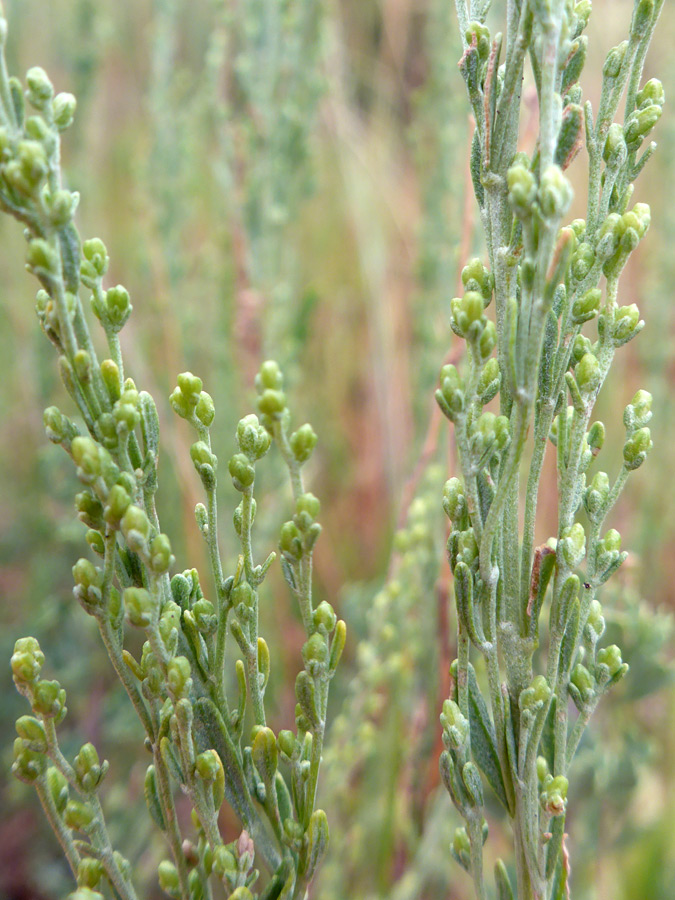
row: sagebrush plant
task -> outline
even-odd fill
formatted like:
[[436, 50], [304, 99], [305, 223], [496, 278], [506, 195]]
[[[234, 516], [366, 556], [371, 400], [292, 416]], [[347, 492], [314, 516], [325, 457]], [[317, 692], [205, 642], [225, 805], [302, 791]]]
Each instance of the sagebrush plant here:
[[[113, 666], [145, 730], [145, 746], [153, 757], [144, 781], [148, 812], [165, 835], [172, 858], [159, 864], [159, 883], [171, 897], [210, 897], [214, 880], [235, 900], [252, 897], [258, 873], [253, 867], [255, 856], [271, 873], [259, 896], [303, 898], [328, 844], [328, 818], [316, 805], [329, 685], [345, 644], [346, 628], [328, 602], [313, 603], [311, 554], [320, 532], [318, 499], [304, 488], [302, 469], [318, 440], [309, 423], [293, 430], [278, 365], [264, 362], [256, 379], [259, 413], [240, 420], [228, 471], [242, 500], [234, 512], [234, 527], [242, 548], [234, 574], [226, 576], [220, 559], [216, 498], [217, 462], [208, 434], [216, 409], [199, 376], [182, 372], [170, 399], [173, 410], [193, 427], [197, 439], [189, 450], [207, 499], [195, 508], [197, 524], [207, 544], [215, 595], [208, 600], [194, 569], [169, 577], [174, 561], [168, 536], [161, 532], [155, 505], [159, 443], [158, 415], [152, 397], [125, 375], [119, 335], [132, 310], [125, 287], [102, 285], [109, 263], [105, 245], [97, 238], [81, 241], [72, 219], [80, 197], [61, 186], [60, 137], [73, 121], [76, 103], [72, 94], [56, 93], [42, 68], [28, 70], [25, 91], [17, 79], [8, 77], [3, 55], [0, 62], [1, 207], [25, 225], [28, 269], [38, 278], [37, 313], [45, 334], [57, 350], [61, 377], [84, 422], [85, 431], [54, 406], [44, 411], [47, 435], [71, 456], [84, 489], [75, 497], [79, 517], [88, 529], [85, 540], [102, 565], [82, 557], [73, 568], [75, 598], [96, 621]], [[136, 897], [130, 864], [111, 846], [98, 793], [108, 767], [90, 742], [70, 762], [60, 751], [56, 727], [66, 715], [66, 695], [58, 681], [40, 678], [45, 657], [34, 637], [17, 640], [11, 663], [16, 687], [30, 702], [33, 714], [18, 719], [13, 772], [34, 786], [78, 883], [77, 898], [98, 897], [105, 884], [116, 897]], [[279, 550], [284, 575], [297, 599], [306, 636], [296, 687], [295, 729], [274, 734], [266, 723], [265, 690], [272, 669], [268, 645], [258, 633], [258, 593], [276, 553], [256, 564], [252, 544], [255, 469], [274, 442], [288, 469], [294, 501], [292, 516], [280, 529]], [[218, 814], [225, 797], [244, 827], [238, 840], [226, 845], [218, 829]], [[107, 357], [99, 362], [79, 292], [88, 291], [91, 308], [106, 335]], [[177, 816], [175, 793], [180, 788], [193, 806], [189, 833]], [[128, 628], [141, 629], [146, 639], [139, 659], [124, 646]], [[233, 660], [225, 642], [230, 632], [243, 658]], [[0, 36], [4, 47], [8, 24], [1, 17]]]
[[[613, 478], [603, 471], [587, 474], [603, 446], [605, 428], [591, 419], [596, 398], [607, 377], [616, 349], [634, 338], [644, 326], [636, 304], [619, 306], [618, 285], [622, 269], [650, 226], [649, 207], [632, 201], [633, 183], [656, 146], [642, 146], [661, 115], [665, 92], [657, 78], [640, 84], [646, 53], [663, 2], [635, 0], [628, 38], [607, 54], [598, 112], [583, 100], [579, 79], [585, 62], [591, 2], [508, 1], [505, 33], [492, 36], [485, 22], [490, 2], [456, 3], [465, 49], [460, 64], [475, 121], [471, 170], [486, 241], [489, 267], [475, 258], [462, 271], [465, 294], [451, 302], [451, 329], [467, 343], [468, 361], [462, 374], [452, 364], [443, 368], [436, 400], [454, 427], [461, 476], [446, 483], [443, 504], [452, 525], [448, 546], [458, 617], [458, 658], [452, 667], [453, 689], [441, 716], [445, 749], [440, 758], [442, 778], [465, 823], [454, 835], [452, 854], [472, 876], [477, 899], [489, 896], [483, 873], [483, 845], [487, 835], [481, 771], [513, 822], [517, 888], [500, 860], [494, 869], [498, 900], [545, 900], [569, 896], [569, 866], [564, 840], [568, 771], [585, 727], [602, 695], [627, 673], [618, 645], [600, 646], [605, 624], [597, 592], [626, 559], [617, 530], [602, 528], [630, 473], [642, 465], [650, 449], [651, 394], [640, 389], [624, 412], [623, 464]], [[537, 497], [547, 441], [556, 448], [558, 487], [558, 533], [535, 548]], [[520, 102], [525, 62], [529, 58], [538, 100], [539, 121], [536, 145], [527, 153], [519, 146]], [[574, 196], [566, 172], [583, 146], [589, 156], [587, 217], [562, 226]], [[470, 658], [479, 658], [486, 682], [481, 686]], [[483, 408], [499, 394], [499, 414]], [[496, 323], [485, 315], [494, 295]], [[596, 322], [591, 337], [582, 332], [585, 322]], [[570, 699], [577, 711], [570, 722]]]
[[[654, 149], [638, 150], [662, 111], [663, 90], [656, 80], [640, 85], [645, 52], [663, 2], [636, 2], [629, 39], [608, 55], [598, 116], [582, 103], [578, 80], [584, 61], [590, 3], [508, 2], [506, 37], [492, 40], [486, 23], [490, 2], [456, 5], [465, 52], [461, 64], [477, 126], [471, 167], [488, 249], [488, 266], [471, 260], [462, 273], [467, 293], [452, 303], [452, 329], [469, 344], [467, 371], [443, 368], [439, 405], [455, 424], [462, 479], [447, 483], [444, 505], [454, 525], [449, 544], [459, 613], [458, 660], [453, 667], [453, 695], [443, 709], [442, 777], [467, 825], [456, 834], [452, 851], [473, 877], [479, 899], [489, 895], [482, 873], [484, 776], [514, 822], [518, 898], [559, 898], [569, 890], [564, 833], [568, 764], [600, 695], [627, 671], [617, 647], [597, 648], [604, 626], [596, 590], [623, 561], [617, 533], [601, 529], [629, 471], [640, 465], [649, 448], [649, 396], [641, 391], [626, 412], [625, 464], [613, 482], [601, 472], [586, 486], [586, 471], [601, 448], [604, 429], [589, 419], [615, 350], [642, 327], [636, 306], [617, 306], [619, 272], [649, 224], [644, 205], [628, 210], [633, 181]], [[75, 596], [97, 623], [115, 669], [146, 731], [146, 749], [153, 754], [145, 785], [150, 815], [166, 837], [171, 858], [159, 865], [159, 883], [170, 896], [249, 898], [257, 889], [254, 854], [270, 874], [260, 896], [302, 898], [326, 848], [329, 828], [315, 801], [325, 726], [328, 685], [344, 643], [345, 627], [327, 603], [315, 604], [311, 593], [312, 550], [319, 533], [317, 500], [305, 491], [301, 469], [317, 440], [309, 425], [292, 432], [279, 367], [266, 362], [257, 376], [260, 415], [241, 420], [228, 470], [242, 498], [233, 520], [242, 551], [233, 576], [223, 572], [217, 530], [215, 457], [209, 435], [215, 409], [198, 376], [181, 374], [171, 405], [197, 432], [190, 454], [207, 496], [196, 512], [211, 563], [213, 586], [202, 586], [194, 569], [169, 578], [173, 554], [154, 512], [159, 443], [153, 399], [125, 376], [118, 334], [132, 309], [124, 288], [102, 286], [109, 259], [99, 240], [80, 241], [72, 219], [78, 197], [61, 187], [58, 136], [73, 121], [74, 97], [55, 93], [43, 70], [31, 69], [24, 88], [6, 73], [3, 59], [0, 69], [0, 205], [26, 225], [29, 268], [42, 283], [36, 302], [42, 327], [58, 351], [60, 371], [85, 429], [52, 407], [45, 414], [48, 435], [72, 456], [84, 488], [75, 501], [92, 551], [103, 563], [82, 559], [74, 566]], [[392, 895], [389, 888], [397, 831], [412, 829], [413, 800], [395, 793], [430, 749], [423, 723], [405, 718], [426, 686], [428, 708], [434, 704], [433, 604], [417, 607], [435, 593], [433, 469], [396, 540], [401, 559], [373, 604], [358, 670], [334, 734], [327, 795], [352, 826], [339, 835], [324, 881], [337, 897], [372, 875], [380, 896], [420, 897], [444, 832], [442, 803], [426, 813], [418, 854]], [[320, 86], [315, 70], [319, 5], [308, 0], [267, 30], [257, 3], [245, 5], [240, 33], [226, 17], [214, 31], [208, 66], [214, 92], [231, 50], [241, 89], [242, 125], [234, 147], [228, 139], [229, 111], [213, 101], [222, 157], [213, 169], [227, 192], [243, 171], [246, 280], [276, 301], [288, 295], [283, 229], [304, 190], [303, 173], [289, 163], [304, 144]], [[108, 767], [89, 743], [69, 762], [59, 749], [55, 727], [65, 714], [65, 696], [59, 683], [39, 679], [44, 656], [33, 638], [19, 641], [11, 663], [17, 684], [34, 709], [17, 722], [15, 773], [34, 785], [78, 882], [77, 900], [101, 895], [135, 897], [132, 873], [108, 837], [97, 792]], [[258, 590], [273, 558], [256, 565], [252, 550], [255, 467], [273, 441], [287, 464], [296, 504], [280, 535], [281, 565], [298, 603], [307, 636], [297, 687], [296, 731], [270, 732], [265, 697], [271, 656], [258, 630]], [[535, 550], [536, 500], [548, 434], [557, 446], [560, 495], [558, 534]], [[588, 217], [561, 228], [572, 190], [563, 172], [585, 141], [590, 161]], [[518, 127], [522, 73], [529, 54], [540, 107], [539, 142], [526, 157]], [[344, 788], [360, 768], [375, 773], [382, 809]], [[245, 828], [239, 840], [225, 846], [218, 828], [218, 809], [225, 798]], [[78, 291], [88, 299], [109, 343], [106, 358], [98, 361]], [[165, 33], [159, 29], [155, 89], [166, 89]], [[505, 865], [496, 868], [498, 900], [515, 896]], [[524, 534], [518, 535], [520, 473], [527, 474]], [[169, 95], [158, 98], [158, 131], [170, 121]], [[437, 59], [442, 61], [446, 30], [432, 26]], [[185, 793], [194, 813], [190, 824], [173, 798]], [[176, 227], [176, 195], [168, 196], [166, 228]], [[597, 319], [597, 343], [582, 334], [583, 323]], [[482, 409], [500, 393], [499, 417]], [[627, 87], [623, 123], [613, 123]], [[495, 295], [496, 326], [484, 313]], [[568, 724], [568, 695], [580, 711]], [[574, 521], [583, 502], [587, 526]], [[139, 631], [147, 642], [134, 656]], [[166, 173], [155, 172], [158, 194]], [[178, 253], [177, 231], [167, 242]], [[445, 24], [448, 10], [433, 6]]]

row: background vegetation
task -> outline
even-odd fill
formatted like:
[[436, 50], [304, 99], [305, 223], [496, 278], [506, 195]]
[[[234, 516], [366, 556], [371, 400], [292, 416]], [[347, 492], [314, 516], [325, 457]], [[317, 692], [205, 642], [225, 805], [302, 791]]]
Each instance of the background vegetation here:
[[[136, 311], [123, 336], [128, 366], [157, 398], [162, 428], [160, 514], [177, 556], [176, 571], [195, 565], [207, 571], [192, 511], [200, 490], [189, 457], [190, 437], [169, 409], [168, 396], [179, 370], [197, 371], [218, 404], [213, 440], [220, 455], [231, 453], [233, 427], [252, 407], [254, 374], [261, 359], [274, 354], [289, 374], [294, 409], [312, 422], [321, 439], [310, 473], [310, 489], [322, 498], [324, 533], [315, 553], [317, 588], [349, 623], [350, 641], [333, 690], [333, 724], [322, 774], [321, 803], [331, 818], [332, 849], [314, 894], [323, 898], [468, 898], [470, 886], [447, 849], [458, 818], [438, 783], [439, 709], [448, 687], [448, 577], [439, 491], [455, 464], [432, 400], [437, 372], [446, 354], [456, 352], [447, 314], [463, 262], [482, 249], [466, 172], [469, 125], [451, 0], [213, 1], [6, 0], [12, 71], [42, 64], [58, 87], [78, 95], [78, 117], [64, 144], [69, 187], [82, 191], [81, 231], [102, 236], [116, 268], [109, 277], [128, 286]], [[632, 554], [617, 580], [611, 625], [632, 672], [603, 706], [580, 753], [568, 820], [575, 900], [671, 900], [675, 874], [675, 692], [667, 658], [675, 596], [675, 498], [670, 475], [675, 434], [673, 339], [675, 121], [668, 106], [655, 135], [660, 147], [637, 188], [652, 207], [652, 229], [623, 278], [624, 303], [637, 302], [647, 321], [645, 336], [620, 352], [596, 411], [616, 433], [616, 459], [623, 442], [617, 412], [641, 386], [654, 393], [653, 456], [629, 486], [613, 518]], [[73, 748], [91, 739], [112, 763], [105, 802], [117, 846], [147, 875], [146, 897], [160, 896], [154, 875], [160, 846], [144, 816], [139, 730], [96, 639], [94, 626], [71, 597], [71, 566], [81, 553], [83, 530], [70, 508], [75, 479], [67, 459], [44, 439], [42, 409], [63, 400], [52, 357], [34, 318], [32, 286], [22, 269], [23, 245], [13, 222], [0, 223], [0, 353], [2, 360], [0, 463], [0, 658], [8, 660], [15, 640], [29, 624], [68, 691]], [[9, 781], [0, 788], [0, 897], [52, 900], [71, 890], [65, 863], [27, 787]], [[279, 660], [292, 662], [305, 638], [278, 572], [275, 594], [261, 609], [266, 635], [275, 635], [277, 731], [293, 719], [292, 678], [284, 681]], [[593, 101], [605, 53], [624, 34], [632, 6], [627, 0], [594, 0], [586, 87]], [[668, 100], [675, 96], [674, 9], [667, 3], [644, 73], [662, 78]], [[6, 664], [0, 675], [0, 727], [4, 770], [10, 767], [13, 720], [24, 711]], [[284, 500], [281, 474], [268, 476], [266, 509], [260, 508], [261, 541], [272, 547]], [[539, 538], [555, 518], [554, 472]], [[223, 478], [222, 515], [238, 502]], [[221, 821], [223, 833], [237, 834], [235, 821]], [[497, 810], [490, 830], [499, 849]]]

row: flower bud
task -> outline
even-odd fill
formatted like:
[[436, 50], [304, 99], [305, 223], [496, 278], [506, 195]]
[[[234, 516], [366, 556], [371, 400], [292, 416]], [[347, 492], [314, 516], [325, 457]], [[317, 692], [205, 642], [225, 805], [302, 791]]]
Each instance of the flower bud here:
[[456, 828], [451, 846], [451, 850], [454, 856], [468, 872], [470, 869], [470, 863], [471, 845], [465, 827]]
[[568, 781], [566, 777], [558, 775], [552, 778], [545, 787], [540, 796], [542, 806], [549, 815], [554, 816], [560, 815], [565, 812], [568, 786]]
[[537, 195], [537, 187], [535, 177], [529, 169], [521, 163], [517, 163], [507, 171], [508, 199], [512, 209], [517, 218], [523, 220], [531, 215], [532, 207]]
[[158, 880], [160, 888], [173, 898], [181, 898], [181, 893], [180, 882], [177, 870], [174, 864], [167, 860], [162, 860], [158, 867]]
[[97, 568], [87, 559], [81, 558], [75, 565], [72, 570], [75, 585], [73, 592], [75, 597], [89, 614], [93, 614], [99, 609], [102, 599], [103, 572]]
[[467, 506], [462, 484], [459, 478], [453, 477], [445, 483], [443, 491], [443, 508], [445, 513], [453, 523], [459, 523], [464, 522], [467, 514]]
[[497, 337], [496, 326], [491, 320], [487, 320], [484, 324], [481, 324], [482, 330], [478, 339], [475, 344], [479, 363], [482, 363], [488, 360], [497, 343]]
[[123, 601], [127, 619], [130, 624], [137, 627], [145, 628], [151, 625], [158, 611], [158, 603], [146, 589], [137, 587], [131, 587], [125, 589], [123, 593]]
[[119, 527], [120, 523], [131, 503], [131, 498], [128, 492], [119, 483], [112, 486], [109, 492], [103, 514], [105, 521], [115, 527]]
[[222, 878], [230, 873], [236, 873], [237, 869], [237, 862], [235, 857], [231, 851], [225, 846], [221, 844], [214, 849], [213, 862], [213, 871], [218, 877]]
[[195, 415], [204, 427], [209, 428], [212, 424], [215, 418], [215, 406], [212, 398], [207, 392], [202, 391], [198, 402], [195, 408]]
[[605, 620], [602, 614], [602, 607], [598, 600], [593, 600], [591, 604], [587, 621], [587, 628], [591, 633], [590, 637], [593, 641], [597, 641], [602, 635], [605, 629]]
[[571, 673], [570, 682], [576, 688], [579, 693], [581, 700], [585, 702], [592, 698], [595, 692], [595, 683], [593, 678], [590, 673], [581, 663], [577, 663]]
[[630, 304], [632, 305], [620, 307], [615, 311], [614, 320], [611, 326], [611, 335], [616, 345], [619, 346], [626, 343], [638, 334], [644, 325], [644, 322], [640, 318], [639, 310], [636, 304]]
[[605, 427], [603, 423], [598, 421], [593, 423], [586, 436], [586, 440], [593, 457], [595, 458], [603, 447], [605, 438]]
[[544, 219], [553, 220], [559, 219], [568, 209], [572, 199], [572, 189], [570, 184], [563, 174], [561, 168], [557, 165], [551, 165], [541, 175], [538, 197], [541, 213]]
[[62, 814], [67, 804], [69, 797], [68, 781], [62, 773], [52, 765], [47, 770], [46, 780], [48, 789], [55, 807], [58, 813]]
[[258, 417], [254, 415], [249, 415], [238, 422], [236, 439], [240, 451], [251, 461], [255, 461], [264, 456], [270, 446], [270, 436], [264, 427], [260, 425]]
[[54, 123], [59, 131], [64, 131], [71, 125], [74, 119], [77, 103], [75, 96], [67, 92], [60, 92], [54, 97], [53, 106], [53, 117]]
[[483, 297], [484, 305], [487, 305], [492, 295], [494, 288], [494, 279], [488, 269], [484, 267], [480, 259], [474, 258], [462, 269], [461, 276], [463, 285], [467, 291], [480, 291]]
[[606, 78], [616, 78], [619, 74], [628, 45], [628, 41], [624, 41], [610, 50], [606, 58], [603, 68], [603, 76]]
[[643, 427], [634, 432], [625, 442], [623, 450], [624, 464], [628, 470], [635, 470], [641, 466], [653, 445], [650, 436], [650, 428]]
[[279, 546], [283, 555], [293, 560], [299, 560], [302, 556], [303, 551], [298, 528], [293, 522], [287, 522], [281, 527]]
[[303, 463], [307, 461], [311, 455], [317, 442], [317, 436], [309, 423], [304, 425], [290, 435], [290, 446], [297, 461]]
[[231, 603], [236, 608], [240, 606], [250, 609], [254, 607], [256, 596], [255, 591], [248, 582], [244, 581], [233, 587], [230, 596]]
[[204, 781], [210, 784], [216, 781], [222, 771], [223, 767], [217, 752], [212, 749], [205, 751], [197, 756], [195, 760], [195, 774]]
[[651, 104], [637, 110], [633, 111], [627, 120], [624, 131], [625, 142], [629, 150], [637, 150], [644, 140], [646, 136], [650, 133], [660, 119], [662, 112], [662, 107], [655, 104]]
[[659, 79], [653, 78], [646, 82], [642, 89], [637, 93], [636, 102], [638, 108], [646, 107], [653, 104], [662, 107], [665, 102], [665, 94], [662, 83]]
[[320, 502], [312, 493], [308, 492], [299, 496], [296, 502], [296, 515], [299, 517], [303, 516], [307, 517], [310, 521], [314, 521], [319, 515], [321, 507]]
[[[451, 302], [451, 326], [454, 332], [461, 337], [468, 337], [471, 327], [482, 321], [484, 304], [482, 295], [478, 292], [474, 291], [469, 291], [461, 298], [454, 298]], [[475, 336], [476, 328], [471, 331], [471, 335]]]
[[53, 86], [46, 72], [40, 67], [35, 66], [27, 71], [26, 76], [27, 91], [26, 95], [31, 105], [38, 109], [43, 109], [52, 98], [54, 94]]
[[562, 534], [557, 546], [558, 557], [563, 560], [565, 564], [569, 569], [573, 569], [580, 565], [586, 553], [586, 540], [584, 528], [580, 523], [575, 523], [574, 525], [563, 530]]
[[84, 241], [82, 248], [83, 260], [81, 264], [81, 273], [83, 276], [94, 280], [101, 277], [107, 272], [109, 259], [105, 245], [98, 237]]
[[34, 637], [27, 637], [16, 640], [13, 654], [11, 658], [11, 666], [15, 683], [19, 685], [26, 685], [35, 683], [39, 675], [45, 659], [38, 642]]
[[176, 558], [172, 555], [170, 540], [166, 534], [157, 534], [150, 544], [149, 553], [149, 566], [155, 574], [164, 574], [173, 564]]
[[318, 632], [315, 632], [302, 647], [302, 654], [305, 665], [310, 674], [314, 675], [318, 674], [325, 669], [329, 656], [329, 650], [325, 636]]
[[25, 715], [18, 718], [15, 723], [18, 736], [24, 741], [24, 745], [30, 750], [36, 753], [46, 753], [48, 748], [44, 727], [40, 721], [33, 716]]
[[455, 417], [463, 411], [465, 401], [462, 381], [454, 365], [450, 364], [442, 367], [440, 375], [440, 390], [436, 390], [436, 399], [444, 414], [453, 422]]
[[572, 308], [572, 321], [576, 324], [581, 324], [593, 318], [597, 313], [601, 304], [602, 292], [598, 289], [591, 289], [582, 296], [575, 299]]
[[85, 857], [79, 860], [77, 874], [78, 889], [92, 889], [98, 886], [103, 876], [103, 866], [100, 860], [90, 857]]
[[258, 398], [257, 403], [259, 411], [263, 414], [275, 419], [279, 419], [286, 408], [286, 396], [281, 390], [266, 389]]
[[278, 764], [278, 751], [276, 738], [271, 728], [263, 727], [258, 730], [252, 742], [252, 753], [253, 761], [264, 783], [268, 789], [274, 789], [274, 779]]
[[87, 793], [94, 791], [101, 782], [108, 769], [108, 762], [104, 760], [103, 763], [100, 762], [98, 754], [94, 745], [90, 743], [85, 743], [74, 760], [74, 768], [78, 784], [83, 791]]
[[234, 487], [238, 490], [242, 492], [253, 484], [255, 477], [255, 472], [254, 468], [249, 461], [249, 457], [242, 453], [238, 453], [231, 457], [228, 463], [228, 469], [233, 481]]
[[179, 699], [188, 695], [192, 684], [190, 663], [186, 657], [182, 656], [178, 656], [170, 660], [167, 669], [167, 685], [171, 694], [175, 699]]
[[151, 526], [146, 513], [138, 506], [131, 504], [127, 508], [120, 522], [120, 527], [130, 549], [135, 552], [144, 552], [147, 540], [150, 534]]
[[628, 666], [623, 663], [620, 648], [615, 644], [599, 650], [597, 654], [597, 662], [599, 667], [605, 666], [608, 672], [609, 678], [615, 678], [618, 674], [620, 678], [628, 670]]
[[584, 506], [589, 517], [593, 522], [602, 513], [610, 491], [609, 479], [607, 473], [600, 471], [595, 474], [590, 484], [584, 494]]
[[271, 359], [263, 363], [255, 380], [256, 389], [261, 393], [266, 389], [277, 390], [281, 390], [283, 383], [283, 376], [277, 363]]
[[56, 191], [50, 198], [48, 204], [48, 211], [49, 219], [52, 225], [57, 228], [63, 228], [70, 222], [74, 215], [78, 205], [80, 197], [79, 193], [61, 189]]
[[27, 267], [39, 277], [54, 275], [58, 272], [59, 264], [58, 256], [48, 243], [42, 239], [36, 238], [31, 241], [28, 247], [26, 258]]
[[652, 395], [648, 392], [643, 390], [638, 390], [634, 396], [631, 402], [625, 409], [623, 419], [624, 424], [627, 429], [631, 430], [645, 426], [651, 418]]
[[443, 742], [447, 750], [460, 750], [467, 744], [469, 736], [469, 722], [462, 713], [457, 703], [452, 700], [448, 699], [444, 701], [440, 720], [443, 731]]
[[623, 127], [618, 123], [613, 123], [608, 130], [607, 136], [603, 150], [603, 158], [610, 169], [618, 169], [624, 164], [627, 156], [627, 147]]
[[34, 712], [44, 718], [55, 718], [60, 721], [65, 714], [66, 692], [57, 681], [40, 680], [35, 687], [32, 699], [32, 703]]
[[31, 784], [35, 782], [43, 773], [46, 765], [46, 758], [43, 754], [35, 752], [29, 749], [21, 738], [17, 738], [14, 743], [14, 760], [11, 769], [13, 775], [24, 783]]
[[519, 699], [520, 710], [538, 710], [543, 704], [548, 702], [552, 692], [545, 677], [541, 675], [534, 678], [529, 687], [521, 691]]
[[595, 251], [592, 245], [586, 242], [581, 242], [573, 253], [571, 260], [571, 270], [576, 281], [583, 281], [590, 271], [595, 261]]
[[575, 378], [580, 391], [582, 395], [590, 396], [599, 386], [601, 377], [600, 364], [596, 356], [592, 353], [585, 353], [575, 368]]
[[[501, 376], [498, 362], [496, 358], [491, 358], [487, 360], [481, 372], [477, 386], [477, 393], [482, 405], [486, 405], [496, 396], [499, 391], [501, 382]], [[487, 326], [483, 334], [487, 333]]]
[[465, 37], [467, 44], [472, 45], [475, 36], [477, 50], [479, 58], [483, 61], [487, 60], [490, 52], [491, 41], [490, 40], [490, 33], [488, 27], [479, 21], [471, 21], [465, 33]]
[[104, 896], [102, 893], [92, 890], [90, 887], [84, 886], [79, 887], [68, 895], [67, 900], [105, 900]]
[[337, 620], [336, 614], [331, 604], [326, 601], [322, 601], [313, 612], [313, 623], [316, 628], [326, 634], [330, 634], [335, 627]]
[[106, 318], [106, 323], [114, 333], [119, 332], [130, 316], [132, 308], [128, 291], [122, 285], [118, 285], [107, 290], [105, 296]]
[[214, 605], [206, 598], [202, 598], [196, 602], [192, 608], [192, 613], [194, 617], [197, 627], [201, 633], [207, 635], [215, 633], [217, 627], [218, 619]]

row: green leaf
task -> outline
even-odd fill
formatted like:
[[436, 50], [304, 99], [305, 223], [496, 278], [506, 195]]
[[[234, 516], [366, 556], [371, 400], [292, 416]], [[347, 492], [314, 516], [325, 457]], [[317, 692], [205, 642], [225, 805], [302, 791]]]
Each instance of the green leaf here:
[[478, 686], [474, 668], [470, 664], [469, 669], [469, 714], [472, 754], [476, 763], [483, 773], [493, 790], [504, 807], [509, 812], [509, 808], [501, 768], [497, 751], [494, 727], [483, 698]]
[[495, 880], [497, 891], [497, 900], [515, 900], [513, 890], [506, 867], [502, 860], [498, 859], [495, 865], [494, 872]]
[[256, 812], [246, 781], [240, 756], [228, 732], [221, 713], [211, 699], [203, 696], [194, 703], [194, 721], [193, 730], [197, 750], [201, 752], [207, 749], [214, 749], [218, 752], [225, 771], [225, 793], [227, 800], [253, 838], [256, 848], [261, 854], [270, 869], [275, 870], [282, 860], [278, 850], [272, 843], [268, 833], [264, 829]]

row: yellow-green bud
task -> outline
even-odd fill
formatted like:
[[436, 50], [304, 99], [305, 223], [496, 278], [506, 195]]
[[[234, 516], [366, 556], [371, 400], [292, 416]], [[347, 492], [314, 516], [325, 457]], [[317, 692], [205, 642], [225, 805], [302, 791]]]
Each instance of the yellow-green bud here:
[[280, 390], [283, 384], [283, 377], [277, 363], [271, 359], [263, 363], [255, 380], [256, 386], [261, 394], [265, 389]]
[[335, 627], [337, 619], [335, 612], [331, 604], [326, 601], [322, 601], [313, 612], [313, 622], [315, 627], [327, 634], [331, 633]]
[[623, 450], [624, 464], [628, 470], [634, 470], [640, 467], [654, 444], [651, 440], [649, 428], [643, 427], [634, 432], [625, 442]]
[[24, 745], [30, 750], [36, 753], [45, 753], [48, 746], [44, 727], [40, 721], [33, 716], [25, 715], [16, 720], [16, 730], [19, 737], [24, 741]]
[[563, 530], [560, 540], [558, 541], [557, 550], [558, 555], [571, 570], [580, 565], [585, 555], [586, 549], [586, 538], [584, 529], [582, 523], [575, 523], [574, 525]]
[[158, 877], [159, 887], [172, 897], [177, 898], [181, 897], [180, 882], [177, 870], [174, 864], [167, 860], [163, 860], [158, 867]]
[[16, 640], [13, 654], [11, 658], [11, 666], [15, 682], [19, 685], [33, 684], [37, 679], [45, 659], [37, 640], [32, 637], [27, 637]]
[[575, 376], [577, 384], [582, 395], [589, 396], [595, 391], [600, 383], [601, 374], [599, 361], [593, 353], [585, 353], [575, 368]]
[[284, 393], [280, 390], [266, 389], [259, 397], [257, 402], [258, 408], [262, 414], [275, 418], [280, 418], [283, 412], [286, 408], [286, 398]]
[[317, 443], [317, 436], [310, 424], [306, 423], [290, 435], [290, 444], [294, 457], [298, 462], [303, 463], [309, 459]]
[[207, 392], [202, 391], [198, 402], [195, 408], [195, 414], [198, 420], [207, 428], [211, 426], [215, 417], [215, 406], [212, 398]]
[[239, 453], [232, 456], [228, 463], [228, 469], [232, 478], [233, 484], [236, 489], [242, 492], [253, 484], [255, 477], [255, 471], [248, 458], [244, 453]]
[[535, 177], [529, 169], [520, 162], [509, 169], [507, 173], [508, 199], [516, 217], [522, 220], [531, 216], [533, 204], [537, 194], [537, 189]]
[[77, 102], [73, 94], [66, 92], [60, 92], [54, 97], [53, 106], [53, 117], [54, 123], [59, 131], [64, 131], [72, 124], [75, 114]]
[[254, 461], [258, 460], [266, 453], [270, 446], [271, 439], [269, 434], [264, 427], [260, 425], [258, 417], [254, 415], [249, 415], [239, 421], [237, 428], [237, 443], [241, 453], [246, 455], [249, 460]]
[[159, 534], [150, 542], [149, 555], [149, 566], [155, 574], [162, 574], [168, 570], [174, 562], [176, 558], [172, 555], [170, 540], [166, 534]]
[[55, 718], [60, 719], [65, 714], [66, 692], [60, 685], [58, 681], [54, 681], [42, 680], [37, 683], [33, 692], [32, 703], [34, 712], [44, 718]]
[[43, 754], [30, 750], [22, 739], [17, 737], [14, 743], [14, 759], [11, 770], [13, 775], [24, 783], [32, 784], [43, 774], [46, 764], [46, 758]]
[[167, 685], [172, 695], [177, 699], [185, 696], [189, 693], [192, 682], [190, 664], [187, 658], [183, 656], [178, 656], [170, 660], [167, 669]]
[[91, 807], [86, 803], [74, 800], [69, 800], [64, 811], [63, 818], [66, 825], [71, 829], [86, 832], [94, 820], [94, 813]]
[[127, 619], [131, 625], [138, 627], [145, 628], [151, 625], [157, 613], [158, 607], [158, 603], [146, 589], [135, 587], [125, 588], [123, 595], [123, 601]]
[[105, 759], [101, 764], [98, 754], [94, 745], [90, 743], [86, 743], [81, 748], [74, 762], [74, 768], [79, 786], [85, 792], [90, 792], [96, 789], [101, 782], [108, 770], [108, 763]]
[[78, 865], [77, 875], [78, 889], [87, 888], [92, 889], [98, 886], [103, 875], [103, 866], [100, 860], [90, 857], [86, 857], [81, 859]]
[[47, 787], [58, 813], [62, 814], [67, 804], [69, 797], [68, 781], [62, 773], [52, 765], [47, 770], [46, 779], [47, 783]]

